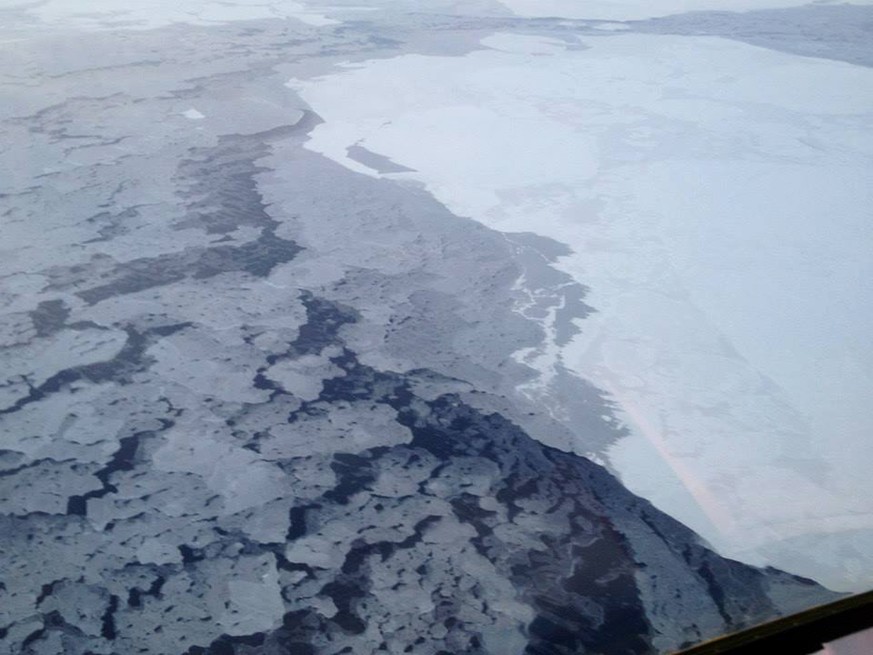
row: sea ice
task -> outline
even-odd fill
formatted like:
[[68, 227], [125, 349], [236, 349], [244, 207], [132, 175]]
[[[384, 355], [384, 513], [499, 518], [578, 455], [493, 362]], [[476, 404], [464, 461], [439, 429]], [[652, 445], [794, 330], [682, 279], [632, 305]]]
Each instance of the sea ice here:
[[[807, 0], [581, 0], [500, 0], [501, 3], [517, 15], [529, 18], [548, 17], [618, 21], [638, 20], [688, 12], [720, 10], [737, 12], [800, 6], [809, 4]], [[854, 0], [846, 3], [859, 5], [870, 4], [870, 0]]]
[[[506, 232], [534, 232], [570, 245], [574, 254], [561, 258], [558, 265], [592, 290], [586, 301], [597, 311], [561, 351], [558, 362], [612, 393], [634, 434], [610, 450], [609, 460], [627, 485], [705, 536], [726, 555], [824, 577], [836, 588], [870, 583], [796, 560], [797, 540], [829, 534], [837, 542], [873, 532], [869, 503], [873, 487], [865, 465], [873, 459], [867, 398], [873, 397], [873, 362], [866, 332], [873, 318], [870, 208], [871, 104], [873, 70], [844, 63], [800, 57], [712, 37], [653, 36], [625, 33], [584, 39], [585, 50], [525, 35], [503, 34], [483, 39], [484, 49], [462, 57], [406, 56], [354, 65], [335, 75], [290, 83], [325, 121], [314, 130], [308, 147], [365, 174], [378, 174], [348, 157], [347, 148], [356, 143], [415, 171], [389, 174], [396, 179], [417, 180], [456, 213]], [[542, 395], [560, 393], [551, 385], [556, 357], [543, 356]], [[655, 452], [668, 467], [650, 465]]]

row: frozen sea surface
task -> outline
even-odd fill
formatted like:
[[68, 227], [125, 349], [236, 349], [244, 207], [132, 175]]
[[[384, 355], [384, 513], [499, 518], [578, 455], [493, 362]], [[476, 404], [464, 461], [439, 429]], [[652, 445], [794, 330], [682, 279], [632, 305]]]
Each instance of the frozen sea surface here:
[[0, 2], [0, 483], [0, 654], [308, 654], [335, 653], [661, 653], [830, 600], [871, 585], [870, 424], [870, 249], [871, 85], [865, 6], [749, 2], [742, 14], [716, 2], [662, 3], [367, 2]]

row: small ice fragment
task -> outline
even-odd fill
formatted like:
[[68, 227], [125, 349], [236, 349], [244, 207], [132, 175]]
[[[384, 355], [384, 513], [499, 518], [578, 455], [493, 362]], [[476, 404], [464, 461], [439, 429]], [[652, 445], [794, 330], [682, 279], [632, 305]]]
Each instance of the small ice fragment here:
[[193, 107], [181, 113], [187, 118], [193, 120], [202, 120], [206, 116], [200, 112]]

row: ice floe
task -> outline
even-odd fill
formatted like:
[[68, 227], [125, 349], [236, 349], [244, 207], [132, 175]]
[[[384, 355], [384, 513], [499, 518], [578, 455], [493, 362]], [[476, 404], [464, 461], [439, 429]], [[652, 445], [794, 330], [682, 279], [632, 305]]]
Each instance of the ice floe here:
[[[455, 58], [411, 55], [350, 66], [340, 73], [291, 84], [324, 119], [306, 146], [363, 173], [377, 174], [349, 158], [346, 148], [357, 143], [415, 171], [389, 175], [418, 181], [455, 212], [507, 232], [536, 232], [570, 245], [574, 254], [560, 258], [559, 266], [592, 289], [586, 301], [597, 310], [560, 354], [564, 365], [609, 391], [619, 403], [634, 434], [612, 450], [610, 460], [630, 487], [693, 526], [727, 554], [761, 562], [765, 551], [785, 566], [794, 555], [768, 551], [773, 543], [819, 534], [871, 534], [873, 518], [866, 500], [873, 492], [865, 467], [872, 457], [867, 399], [873, 395], [867, 328], [873, 318], [869, 173], [873, 144], [869, 131], [873, 70], [786, 54], [712, 37], [672, 37], [623, 33], [584, 39], [585, 49], [563, 47], [552, 40], [504, 33], [483, 40], [483, 50]], [[637, 452], [657, 453], [668, 468], [655, 467]]]

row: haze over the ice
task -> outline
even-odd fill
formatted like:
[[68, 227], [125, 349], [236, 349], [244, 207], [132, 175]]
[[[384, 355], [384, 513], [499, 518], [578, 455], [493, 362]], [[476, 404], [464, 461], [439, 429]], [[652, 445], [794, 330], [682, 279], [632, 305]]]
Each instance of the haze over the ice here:
[[[812, 4], [828, 4], [828, 2], [818, 3], [811, 3], [806, 0], [500, 0], [501, 4], [509, 8], [517, 15], [529, 17], [560, 17], [578, 19], [628, 21], [699, 11], [719, 11], [742, 12], [767, 9], [797, 7]], [[848, 4], [861, 5], [871, 4], [870, 0], [853, 0]]]
[[873, 348], [869, 334], [873, 318], [873, 0], [808, 4], [797, 0], [0, 0], [0, 413], [0, 652], [35, 654], [337, 652], [495, 655], [580, 652], [663, 653], [816, 605], [873, 585]]

